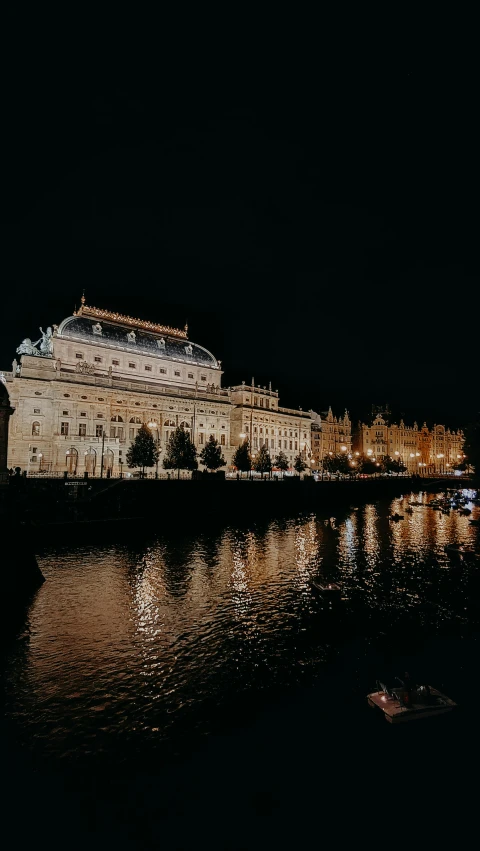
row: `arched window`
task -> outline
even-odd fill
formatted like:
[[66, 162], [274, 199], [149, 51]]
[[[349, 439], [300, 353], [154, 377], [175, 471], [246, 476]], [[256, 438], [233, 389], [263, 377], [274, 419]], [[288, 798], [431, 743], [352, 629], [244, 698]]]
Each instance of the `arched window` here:
[[85, 457], [85, 471], [91, 475], [95, 475], [96, 459], [96, 451], [91, 447], [84, 453]]
[[66, 463], [67, 471], [72, 474], [76, 473], [78, 461], [78, 452], [75, 447], [71, 447], [66, 453]]
[[33, 422], [32, 425], [32, 436], [39, 436], [40, 434], [40, 423], [38, 422]]
[[187, 421], [183, 421], [180, 423], [180, 427], [182, 427], [186, 430], [190, 429], [191, 427], [190, 423], [186, 422]]
[[164, 426], [167, 427], [171, 427], [175, 428], [175, 422], [172, 420], [167, 419], [164, 423]]
[[104, 453], [103, 460], [103, 472], [106, 477], [110, 477], [113, 471], [114, 461], [114, 455], [113, 451], [108, 447]]
[[118, 422], [123, 423], [124, 421], [122, 417], [120, 415], [116, 415], [111, 417], [111, 422]]
[[136, 417], [131, 417], [129, 422], [131, 423], [138, 424], [142, 424], [142, 420], [138, 416]]

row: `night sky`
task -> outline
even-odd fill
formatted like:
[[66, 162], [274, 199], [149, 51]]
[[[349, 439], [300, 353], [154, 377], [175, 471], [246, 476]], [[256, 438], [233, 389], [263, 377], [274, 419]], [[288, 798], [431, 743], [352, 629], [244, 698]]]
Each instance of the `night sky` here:
[[212, 350], [223, 362], [223, 385], [252, 380], [279, 390], [282, 405], [324, 411], [330, 403], [336, 413], [348, 408], [354, 420], [369, 414], [372, 404], [386, 403], [409, 421], [463, 425], [478, 409], [478, 310], [473, 303], [478, 289], [478, 114], [468, 81], [444, 73], [419, 71], [407, 65], [367, 76], [358, 68], [319, 74], [306, 85], [265, 85], [210, 90], [194, 83], [174, 86], [162, 76], [121, 73], [77, 78], [17, 76], [5, 105], [7, 125], [2, 193], [4, 274], [0, 368], [10, 369], [18, 343], [70, 314], [85, 288], [87, 303], [162, 323], [189, 327], [190, 338]]

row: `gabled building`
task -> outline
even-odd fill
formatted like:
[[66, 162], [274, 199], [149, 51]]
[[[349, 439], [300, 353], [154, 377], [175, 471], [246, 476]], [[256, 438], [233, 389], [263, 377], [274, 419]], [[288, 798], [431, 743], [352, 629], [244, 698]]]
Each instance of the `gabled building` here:
[[330, 406], [328, 411], [321, 415], [311, 411], [312, 424], [311, 429], [311, 441], [312, 447], [313, 469], [321, 469], [323, 460], [328, 456], [334, 456], [343, 454], [350, 455], [352, 451], [352, 427], [348, 412], [346, 410], [343, 417], [334, 416]]
[[463, 455], [464, 436], [462, 431], [453, 432], [442, 425], [434, 425], [431, 431], [425, 422], [420, 430], [416, 422], [411, 426], [406, 426], [402, 418], [398, 424], [388, 422], [384, 415], [378, 413], [369, 424], [359, 422], [354, 434], [353, 451], [379, 462], [383, 461], [387, 456], [401, 461], [406, 467], [409, 473], [447, 473]]

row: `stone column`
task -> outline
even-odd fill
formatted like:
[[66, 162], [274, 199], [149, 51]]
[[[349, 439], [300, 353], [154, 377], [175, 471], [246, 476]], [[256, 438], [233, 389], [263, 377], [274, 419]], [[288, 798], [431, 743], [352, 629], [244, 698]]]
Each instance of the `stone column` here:
[[6, 482], [8, 478], [7, 465], [8, 439], [8, 429], [10, 416], [14, 413], [14, 408], [10, 407], [8, 393], [4, 383], [0, 380], [0, 482]]

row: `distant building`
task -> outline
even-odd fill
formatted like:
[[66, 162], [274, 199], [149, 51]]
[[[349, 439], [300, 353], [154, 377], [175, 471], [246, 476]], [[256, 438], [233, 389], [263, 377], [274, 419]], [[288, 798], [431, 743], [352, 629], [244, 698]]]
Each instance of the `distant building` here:
[[389, 422], [383, 415], [377, 414], [369, 424], [359, 422], [354, 432], [353, 441], [353, 451], [379, 461], [389, 457], [400, 460], [406, 467], [409, 473], [446, 473], [463, 457], [464, 434], [461, 430], [454, 432], [442, 425], [434, 425], [430, 431], [425, 422], [420, 430], [416, 422], [411, 426], [406, 426], [402, 418], [398, 424]]
[[327, 456], [334, 456], [343, 454], [352, 455], [352, 426], [347, 410], [342, 418], [334, 416], [330, 406], [328, 410], [322, 416], [312, 411], [311, 416], [312, 421], [311, 430], [311, 440], [313, 464], [312, 469], [321, 469], [323, 461]]

